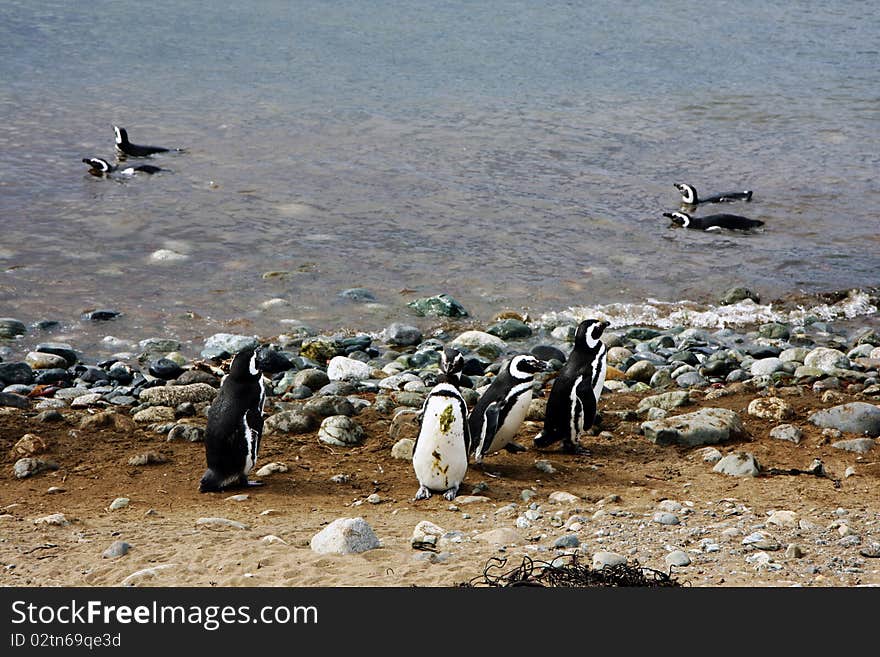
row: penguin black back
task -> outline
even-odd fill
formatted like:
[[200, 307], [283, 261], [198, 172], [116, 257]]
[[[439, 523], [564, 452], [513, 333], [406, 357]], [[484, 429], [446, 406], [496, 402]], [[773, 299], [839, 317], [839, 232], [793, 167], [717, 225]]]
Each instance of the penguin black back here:
[[682, 197], [682, 204], [694, 206], [704, 203], [714, 203], [731, 202], [739, 200], [750, 201], [752, 196], [752, 190], [735, 191], [712, 195], [705, 198], [699, 198], [695, 187], [685, 183], [673, 183], [674, 187], [679, 191]]
[[208, 468], [200, 483], [200, 492], [219, 491], [229, 487], [249, 485], [247, 476], [256, 461], [263, 427], [262, 411], [265, 400], [265, 390], [262, 383], [262, 375], [256, 364], [256, 348], [248, 348], [238, 353], [233, 360], [229, 372], [223, 379], [219, 390], [209, 409], [205, 440], [206, 457]]
[[733, 214], [716, 214], [699, 217], [694, 217], [684, 212], [663, 212], [663, 216], [670, 218], [674, 224], [691, 229], [708, 230], [718, 228], [724, 228], [730, 230], [751, 230], [763, 226], [765, 222]]
[[126, 129], [118, 126], [113, 126], [114, 128], [117, 152], [121, 155], [127, 155], [135, 157], [146, 157], [156, 153], [169, 152], [170, 148], [134, 144], [130, 142]]
[[535, 447], [545, 447], [562, 440], [564, 452], [583, 453], [577, 442], [580, 433], [592, 425], [597, 409], [597, 393], [594, 389], [604, 383], [605, 364], [604, 359], [606, 348], [600, 337], [609, 324], [595, 319], [589, 319], [581, 322], [578, 326], [572, 351], [553, 383], [548, 399], [543, 430], [534, 440]]

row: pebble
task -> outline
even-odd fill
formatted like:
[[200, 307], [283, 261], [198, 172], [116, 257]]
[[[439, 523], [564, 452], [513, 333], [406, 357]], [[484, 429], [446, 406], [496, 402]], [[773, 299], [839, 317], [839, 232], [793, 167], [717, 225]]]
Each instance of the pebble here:
[[409, 438], [402, 438], [393, 445], [391, 451], [391, 456], [396, 459], [410, 461], [412, 460], [415, 441]]
[[162, 564], [150, 567], [139, 570], [132, 573], [126, 577], [120, 582], [120, 586], [132, 586], [141, 581], [153, 579], [156, 575], [162, 572], [176, 567], [176, 564]]
[[802, 437], [802, 431], [796, 426], [789, 424], [783, 424], [775, 427], [769, 432], [769, 436], [774, 439], [788, 441], [798, 445]]
[[418, 550], [432, 550], [436, 547], [439, 540], [446, 532], [446, 530], [435, 524], [429, 521], [425, 520], [419, 522], [414, 529], [411, 540], [411, 547]]
[[576, 534], [566, 534], [557, 538], [553, 543], [553, 547], [559, 549], [566, 549], [575, 548], [580, 546], [580, 540]]
[[535, 468], [542, 472], [546, 474], [553, 474], [557, 472], [557, 469], [552, 465], [550, 461], [546, 460], [535, 460]]
[[108, 548], [103, 551], [102, 558], [109, 559], [117, 558], [126, 555], [131, 548], [131, 545], [125, 541], [117, 540], [112, 543]]
[[555, 491], [549, 495], [549, 500], [554, 503], [559, 504], [567, 504], [571, 505], [580, 503], [581, 499], [576, 495], [563, 491]]
[[772, 551], [780, 549], [780, 544], [775, 538], [768, 534], [759, 531], [751, 534], [742, 539], [741, 544], [761, 550], [768, 550]]
[[378, 494], [374, 493], [369, 495], [366, 499], [367, 502], [374, 505], [379, 504], [383, 502], [382, 498]]
[[70, 524], [63, 513], [56, 513], [34, 519], [34, 524], [38, 525], [61, 526], [66, 526]]
[[16, 478], [21, 479], [27, 478], [48, 470], [57, 470], [59, 466], [54, 461], [31, 457], [26, 457], [16, 461], [13, 467], [14, 474]]
[[713, 472], [724, 474], [737, 477], [757, 477], [760, 473], [760, 466], [755, 457], [750, 453], [740, 452], [729, 454], [716, 463], [713, 468]]
[[766, 397], [752, 400], [749, 404], [747, 410], [748, 414], [758, 418], [779, 421], [791, 418], [794, 414], [794, 409], [786, 402], [782, 399], [777, 397]]
[[206, 527], [212, 529], [224, 529], [231, 528], [241, 530], [246, 530], [249, 528], [246, 524], [233, 520], [221, 517], [201, 517], [196, 520], [196, 526]]
[[155, 464], [162, 464], [167, 461], [164, 457], [154, 452], [150, 451], [130, 457], [127, 463], [132, 466], [143, 466]]
[[592, 555], [592, 568], [595, 570], [600, 570], [607, 566], [611, 568], [619, 565], [623, 565], [627, 563], [626, 557], [618, 553], [607, 551], [598, 551]]
[[864, 454], [869, 452], [876, 446], [876, 441], [871, 438], [856, 438], [858, 439], [844, 440], [835, 442], [830, 445], [833, 448], [855, 453]]
[[24, 335], [27, 331], [25, 324], [18, 320], [13, 318], [0, 318], [0, 339], [11, 339], [21, 335]]
[[680, 524], [680, 520], [674, 513], [662, 512], [657, 512], [652, 516], [652, 521], [659, 524], [668, 525], [676, 525]]
[[123, 497], [119, 497], [114, 499], [109, 506], [109, 510], [113, 511], [124, 508], [128, 506], [130, 502], [129, 498]]
[[799, 545], [794, 543], [791, 543], [786, 546], [785, 557], [787, 559], [799, 559], [805, 557], [805, 552]]
[[261, 477], [266, 477], [276, 473], [284, 473], [288, 472], [288, 468], [285, 463], [275, 462], [271, 462], [258, 469], [255, 473], [256, 476]]
[[235, 495], [229, 496], [225, 498], [226, 501], [241, 502], [245, 501], [249, 499], [249, 494], [237, 494]]
[[691, 560], [687, 553], [681, 550], [674, 550], [666, 555], [664, 560], [667, 566], [672, 567], [685, 567], [691, 564]]

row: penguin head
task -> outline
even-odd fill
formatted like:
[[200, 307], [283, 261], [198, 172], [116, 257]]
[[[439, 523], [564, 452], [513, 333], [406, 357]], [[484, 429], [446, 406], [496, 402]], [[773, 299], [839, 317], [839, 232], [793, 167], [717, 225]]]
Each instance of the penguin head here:
[[117, 145], [128, 144], [128, 138], [127, 131], [123, 128], [114, 125], [115, 139]]
[[256, 347], [249, 347], [242, 350], [236, 354], [230, 367], [229, 376], [234, 379], [239, 380], [255, 379], [260, 377], [261, 373], [257, 365], [258, 356]]
[[601, 344], [601, 335], [608, 326], [608, 322], [595, 319], [588, 319], [581, 322], [577, 329], [575, 337], [575, 348], [594, 350]]
[[538, 372], [547, 371], [548, 367], [547, 363], [529, 354], [518, 355], [511, 359], [508, 366], [509, 371], [512, 377], [516, 379], [528, 379]]
[[663, 213], [663, 216], [670, 218], [674, 224], [684, 227], [688, 227], [691, 222], [691, 217], [686, 213], [677, 211], [675, 212], [667, 212]]
[[697, 193], [695, 188], [689, 184], [681, 183], [674, 183], [674, 187], [681, 193], [682, 199], [682, 203], [687, 204], [697, 204]]
[[453, 348], [446, 347], [441, 352], [439, 368], [440, 374], [438, 381], [441, 383], [448, 383], [458, 388], [461, 386], [461, 376], [464, 366], [464, 359], [462, 354]]
[[110, 172], [112, 167], [106, 160], [99, 158], [83, 158], [82, 161], [90, 166], [90, 171], [88, 172], [99, 176]]

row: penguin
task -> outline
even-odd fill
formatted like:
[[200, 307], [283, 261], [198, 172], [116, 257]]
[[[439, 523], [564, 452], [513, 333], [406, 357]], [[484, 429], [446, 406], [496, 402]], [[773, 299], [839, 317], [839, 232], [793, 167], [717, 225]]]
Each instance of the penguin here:
[[475, 462], [480, 463], [485, 455], [496, 452], [503, 448], [513, 453], [522, 451], [526, 448], [512, 441], [526, 416], [532, 398], [534, 373], [547, 371], [547, 364], [531, 355], [517, 355], [507, 362], [488, 388], [481, 396], [468, 418], [469, 429], [474, 442], [473, 453]]
[[[121, 156], [146, 157], [156, 153], [168, 152], [172, 150], [164, 147], [132, 144], [129, 140], [126, 129], [114, 125], [116, 147], [117, 153]], [[183, 149], [172, 149], [180, 152]]]
[[99, 158], [83, 158], [82, 161], [90, 166], [89, 173], [98, 177], [103, 177], [115, 172], [127, 176], [131, 176], [138, 172], [149, 174], [151, 175], [166, 170], [159, 167], [151, 165], [142, 165], [135, 167], [127, 167], [120, 170], [118, 166], [112, 165], [106, 160]]
[[746, 190], [739, 192], [729, 192], [714, 195], [704, 198], [699, 198], [696, 189], [692, 185], [681, 183], [674, 183], [674, 187], [681, 193], [683, 205], [695, 206], [704, 203], [712, 203], [731, 202], [739, 200], [750, 201], [752, 196], [752, 190]]
[[663, 212], [663, 216], [670, 218], [677, 225], [691, 229], [710, 230], [722, 228], [733, 230], [750, 230], [764, 225], [763, 221], [730, 214], [717, 214], [698, 217], [693, 217], [684, 212]]
[[431, 389], [422, 406], [420, 413], [420, 428], [413, 451], [412, 463], [419, 485], [415, 500], [428, 499], [433, 491], [442, 492], [445, 499], [453, 501], [466, 474], [471, 441], [467, 418], [467, 406], [457, 387], [464, 361], [460, 353], [448, 347], [441, 355], [441, 369], [440, 382]]
[[535, 447], [543, 448], [561, 440], [563, 452], [582, 454], [587, 452], [577, 443], [581, 433], [590, 428], [594, 421], [607, 370], [606, 347], [600, 336], [608, 326], [607, 322], [594, 319], [581, 321], [577, 329], [573, 349], [566, 362], [555, 379], [549, 395], [543, 430], [534, 439]]
[[209, 409], [205, 440], [206, 459], [208, 468], [200, 482], [200, 492], [217, 492], [233, 487], [263, 485], [259, 482], [250, 482], [247, 476], [256, 462], [263, 429], [263, 411], [266, 395], [261, 372], [257, 366], [257, 350], [252, 347], [241, 351], [234, 357], [228, 374], [222, 379], [220, 388]]

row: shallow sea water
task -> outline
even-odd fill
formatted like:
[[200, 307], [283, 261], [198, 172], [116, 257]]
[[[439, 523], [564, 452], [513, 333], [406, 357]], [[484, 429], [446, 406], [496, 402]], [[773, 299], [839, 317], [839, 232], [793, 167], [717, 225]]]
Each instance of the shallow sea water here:
[[[0, 314], [29, 322], [58, 318], [64, 334], [95, 341], [108, 333], [129, 339], [168, 334], [192, 341], [219, 330], [272, 336], [299, 320], [323, 330], [342, 327], [375, 330], [409, 315], [404, 303], [417, 297], [449, 292], [482, 322], [507, 308], [547, 317], [659, 303], [708, 310], [726, 288], [744, 284], [768, 299], [880, 284], [880, 96], [880, 19], [867, 2], [847, 2], [770, 6], [762, 2], [656, 3], [397, 2], [268, 2], [221, 8], [210, 2], [84, 3], [7, 1], [0, 8]], [[752, 188], [754, 201], [699, 209], [698, 215], [725, 210], [764, 220], [767, 226], [754, 234], [707, 233], [670, 227], [662, 212], [678, 208], [677, 181], [689, 182], [705, 193]], [[113, 124], [127, 127], [133, 142], [186, 148], [186, 153], [155, 156], [151, 162], [170, 170], [151, 177], [99, 179], [88, 175], [82, 157], [113, 157]], [[124, 314], [112, 324], [91, 325], [78, 319], [83, 311], [106, 306]], [[369, 288], [377, 302], [358, 305], [337, 296], [351, 286]], [[151, 255], [165, 248], [186, 257], [156, 262]]]

